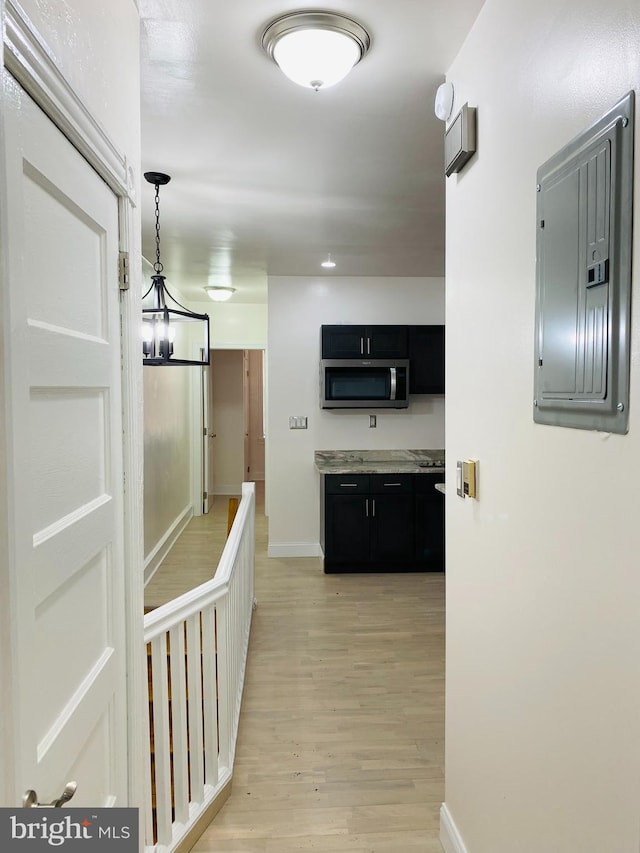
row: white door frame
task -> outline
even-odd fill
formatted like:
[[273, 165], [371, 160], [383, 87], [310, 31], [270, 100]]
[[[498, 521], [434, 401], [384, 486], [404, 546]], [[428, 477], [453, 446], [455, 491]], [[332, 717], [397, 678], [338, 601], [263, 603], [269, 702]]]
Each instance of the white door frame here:
[[[208, 491], [208, 485], [205, 481], [204, 469], [203, 434], [204, 415], [203, 410], [203, 397], [201, 389], [202, 381], [199, 370], [196, 377], [194, 370], [194, 379], [192, 385], [192, 406], [191, 410], [192, 424], [192, 501], [194, 508], [194, 515], [201, 515], [202, 497], [203, 491]], [[239, 351], [260, 350], [263, 354], [263, 408], [266, 415], [267, 407], [267, 350], [266, 346], [259, 346], [250, 343], [245, 346], [235, 345], [211, 347], [210, 352], [212, 359], [216, 351]], [[267, 445], [266, 422], [265, 417], [265, 483], [266, 481], [266, 449]], [[246, 473], [246, 455], [243, 471], [243, 480]], [[209, 464], [211, 464], [212, 456], [210, 451], [209, 456]], [[211, 430], [213, 424], [209, 423], [209, 427]], [[207, 369], [211, 371], [211, 364]], [[211, 493], [209, 499], [213, 498]]]
[[[53, 56], [22, 11], [12, 0], [5, 0], [3, 38], [0, 48], [0, 61], [108, 185], [118, 198], [120, 250], [130, 254], [129, 289], [121, 292], [122, 355], [123, 459], [126, 488], [123, 483], [127, 652], [129, 806], [142, 806], [144, 799], [144, 762], [148, 755], [148, 721], [144, 715], [146, 675], [143, 636], [143, 549], [142, 491], [143, 475], [142, 367], [138, 330], [141, 299], [140, 241], [135, 224], [135, 189], [140, 180], [134, 167], [113, 143], [54, 63]], [[12, 596], [3, 593], [0, 597], [0, 707], [0, 805], [13, 805], [14, 776], [13, 733], [20, 724], [16, 719], [11, 685], [14, 681], [10, 644], [9, 616]], [[6, 525], [9, 512], [6, 475], [4, 438], [0, 436], [0, 540], [7, 541]], [[0, 245], [6, 244], [6, 211], [4, 199], [0, 194]], [[0, 554], [0, 588], [7, 589], [8, 567], [3, 563], [6, 551]], [[0, 374], [0, 412], [5, 408], [5, 388]], [[0, 164], [0, 185], [6, 185], [4, 166]], [[0, 91], [0, 113], [4, 112], [4, 94]], [[0, 268], [0, 275], [6, 279], [8, 270]], [[0, 318], [3, 311], [0, 289]]]

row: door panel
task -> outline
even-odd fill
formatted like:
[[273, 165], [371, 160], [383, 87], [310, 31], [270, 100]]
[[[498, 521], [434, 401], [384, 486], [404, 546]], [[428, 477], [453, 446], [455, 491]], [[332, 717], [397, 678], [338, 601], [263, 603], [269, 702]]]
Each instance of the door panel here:
[[410, 562], [413, 558], [414, 545], [413, 538], [414, 523], [413, 518], [413, 496], [405, 494], [395, 495], [374, 494], [371, 499], [373, 508], [371, 553], [372, 562], [396, 562], [401, 564]]
[[349, 495], [329, 495], [327, 500], [325, 522], [325, 558], [327, 562], [349, 562], [355, 564], [367, 563], [370, 558], [370, 498], [359, 494]]
[[9, 542], [9, 579], [13, 589], [15, 674], [12, 699], [16, 724], [16, 802], [27, 787], [36, 789], [42, 802], [56, 797], [72, 777], [79, 783], [74, 805], [125, 805], [127, 800], [122, 438], [118, 288], [118, 206], [116, 196], [6, 72], [2, 82], [9, 95], [4, 127], [6, 169], [8, 302], [9, 325], [5, 330], [5, 360], [8, 391], [6, 424], [9, 498], [12, 508]]
[[211, 392], [212, 430], [214, 436], [211, 448], [211, 465], [213, 472], [213, 494], [225, 494], [239, 495], [244, 477], [244, 467], [245, 441], [243, 389], [244, 358], [242, 350], [214, 350], [211, 354], [210, 370], [212, 375]]

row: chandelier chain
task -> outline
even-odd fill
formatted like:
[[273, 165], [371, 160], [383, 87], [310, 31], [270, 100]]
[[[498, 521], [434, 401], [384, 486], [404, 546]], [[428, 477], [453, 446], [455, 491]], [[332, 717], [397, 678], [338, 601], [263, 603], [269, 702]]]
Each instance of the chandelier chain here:
[[156, 222], [155, 226], [156, 234], [156, 260], [154, 267], [156, 274], [160, 274], [163, 270], [163, 265], [160, 260], [160, 230], [159, 207], [159, 184], [155, 183], [155, 214]]

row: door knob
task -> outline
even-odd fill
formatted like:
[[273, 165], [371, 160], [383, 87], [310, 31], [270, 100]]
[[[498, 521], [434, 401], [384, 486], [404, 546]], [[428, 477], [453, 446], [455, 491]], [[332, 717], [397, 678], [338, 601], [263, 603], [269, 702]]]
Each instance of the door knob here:
[[32, 789], [27, 790], [23, 797], [22, 808], [60, 808], [66, 803], [71, 800], [75, 793], [77, 788], [77, 783], [74, 781], [69, 781], [65, 787], [60, 797], [48, 804], [43, 804], [38, 802], [38, 794]]
[[218, 436], [216, 435], [218, 434], [216, 434], [212, 432], [210, 434], [209, 432], [209, 437], [213, 438]]

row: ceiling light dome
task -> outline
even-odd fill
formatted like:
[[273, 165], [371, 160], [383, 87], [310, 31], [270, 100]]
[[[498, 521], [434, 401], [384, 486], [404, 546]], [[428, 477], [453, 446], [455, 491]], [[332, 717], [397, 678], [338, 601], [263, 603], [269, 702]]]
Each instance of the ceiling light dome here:
[[236, 289], [229, 286], [206, 286], [205, 289], [210, 299], [217, 302], [224, 302], [230, 299]]
[[345, 77], [354, 65], [362, 59], [370, 48], [370, 35], [360, 24], [349, 18], [335, 13], [317, 10], [290, 13], [275, 20], [265, 29], [262, 39], [262, 46], [288, 78], [299, 85], [317, 90], [333, 86]]

